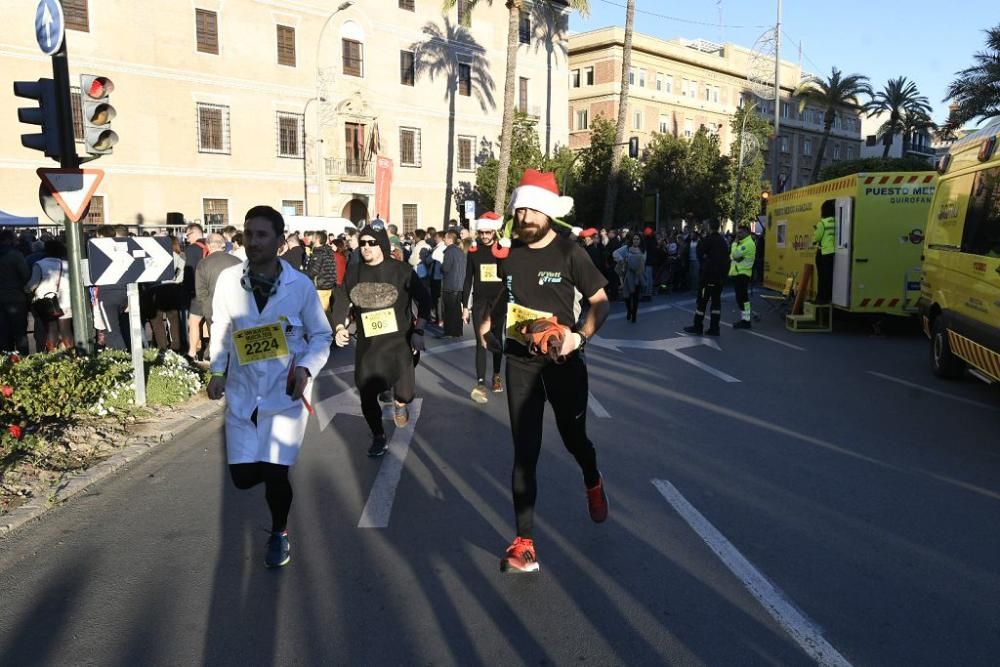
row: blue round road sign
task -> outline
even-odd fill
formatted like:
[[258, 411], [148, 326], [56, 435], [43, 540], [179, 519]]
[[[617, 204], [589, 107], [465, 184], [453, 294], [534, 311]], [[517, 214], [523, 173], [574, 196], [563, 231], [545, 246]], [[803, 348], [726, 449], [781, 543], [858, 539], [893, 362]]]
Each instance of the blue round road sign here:
[[36, 40], [42, 52], [50, 57], [58, 51], [63, 41], [65, 25], [61, 4], [56, 0], [40, 0], [36, 10], [35, 25]]

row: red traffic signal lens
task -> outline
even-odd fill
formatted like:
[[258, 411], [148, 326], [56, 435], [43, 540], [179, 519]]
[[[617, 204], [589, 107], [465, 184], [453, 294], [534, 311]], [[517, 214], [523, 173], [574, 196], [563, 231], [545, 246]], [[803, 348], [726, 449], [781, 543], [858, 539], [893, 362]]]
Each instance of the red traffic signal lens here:
[[86, 95], [93, 99], [99, 99], [111, 94], [114, 90], [114, 84], [108, 77], [94, 77], [90, 83], [86, 91]]

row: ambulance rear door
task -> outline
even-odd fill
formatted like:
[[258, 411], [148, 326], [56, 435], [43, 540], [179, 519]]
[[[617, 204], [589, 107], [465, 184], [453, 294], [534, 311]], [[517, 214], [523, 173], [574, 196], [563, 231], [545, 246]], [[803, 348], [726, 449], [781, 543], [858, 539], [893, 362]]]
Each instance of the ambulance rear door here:
[[853, 221], [854, 201], [852, 197], [842, 197], [836, 199], [835, 228], [835, 236], [836, 248], [834, 264], [832, 298], [833, 304], [845, 308], [850, 308], [853, 252]]

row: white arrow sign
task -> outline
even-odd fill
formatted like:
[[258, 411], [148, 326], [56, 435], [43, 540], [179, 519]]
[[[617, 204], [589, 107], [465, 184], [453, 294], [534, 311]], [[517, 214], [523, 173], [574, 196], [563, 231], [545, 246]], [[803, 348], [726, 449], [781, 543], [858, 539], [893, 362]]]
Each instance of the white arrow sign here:
[[135, 259], [131, 253], [127, 242], [118, 241], [113, 238], [96, 238], [89, 242], [98, 247], [105, 255], [111, 259], [111, 264], [94, 280], [95, 284], [117, 284], [134, 263]]
[[664, 351], [681, 360], [705, 371], [726, 382], [733, 383], [740, 382], [740, 380], [687, 355], [679, 350], [703, 345], [722, 351], [715, 339], [703, 337], [681, 337], [655, 340], [607, 339], [600, 337], [594, 337], [589, 344], [619, 352], [624, 348], [656, 350]]
[[45, 29], [45, 33], [46, 49], [50, 49], [52, 46], [52, 24], [54, 20], [50, 11], [48, 5], [44, 5], [43, 12], [42, 23]]
[[135, 283], [153, 282], [157, 281], [164, 272], [173, 262], [173, 256], [155, 238], [147, 237], [136, 237], [134, 239], [145, 252], [146, 256], [144, 260], [145, 269]]

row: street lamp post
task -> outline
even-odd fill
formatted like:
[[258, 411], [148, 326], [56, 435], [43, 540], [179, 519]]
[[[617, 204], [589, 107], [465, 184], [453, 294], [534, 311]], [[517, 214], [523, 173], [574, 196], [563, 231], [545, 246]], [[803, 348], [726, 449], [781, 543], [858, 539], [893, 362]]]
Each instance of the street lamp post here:
[[[317, 44], [315, 61], [317, 90], [319, 87], [321, 77], [320, 58], [323, 41], [323, 36], [327, 28], [336, 14], [351, 7], [357, 0], [345, 0], [327, 17], [319, 33]], [[319, 147], [319, 142], [317, 142], [317, 176], [319, 183], [319, 195], [321, 214], [323, 213], [324, 207], [325, 171], [323, 162], [322, 152]], [[322, 118], [318, 118], [318, 127], [322, 129]], [[318, 95], [314, 99], [319, 99], [322, 103], [326, 100]], [[303, 151], [303, 161], [305, 165], [305, 154]], [[322, 141], [322, 133], [319, 140]], [[305, 145], [302, 150], [305, 151]], [[303, 128], [303, 136], [305, 131]]]
[[[309, 215], [308, 202], [307, 162], [307, 135], [306, 126], [307, 112], [310, 104], [314, 101], [326, 102], [324, 97], [312, 97], [306, 103], [303, 111], [302, 126], [302, 145], [301, 149], [302, 155], [303, 177], [303, 202], [305, 215]], [[317, 172], [319, 172], [319, 166], [317, 163]]]

